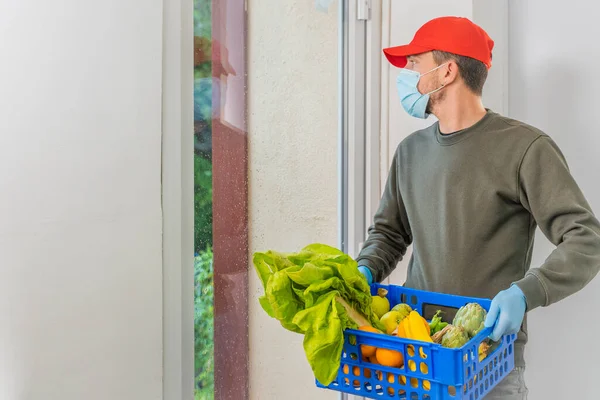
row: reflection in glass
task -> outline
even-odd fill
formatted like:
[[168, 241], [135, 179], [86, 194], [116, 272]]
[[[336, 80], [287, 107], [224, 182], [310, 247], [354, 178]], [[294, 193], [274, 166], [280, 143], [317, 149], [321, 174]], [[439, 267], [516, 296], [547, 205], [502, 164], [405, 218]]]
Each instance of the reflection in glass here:
[[212, 117], [213, 111], [212, 98], [213, 84], [211, 62], [212, 57], [211, 30], [211, 0], [194, 0], [194, 213], [195, 217], [194, 226], [195, 271], [194, 275], [195, 289], [195, 308], [194, 323], [195, 345], [195, 400], [214, 400], [214, 316], [212, 230], [213, 211], [212, 206]]

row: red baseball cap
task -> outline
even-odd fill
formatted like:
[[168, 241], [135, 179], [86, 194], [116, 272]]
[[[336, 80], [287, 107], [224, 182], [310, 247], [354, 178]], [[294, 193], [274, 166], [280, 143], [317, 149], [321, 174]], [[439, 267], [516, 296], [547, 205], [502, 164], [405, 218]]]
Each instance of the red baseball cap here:
[[382, 49], [391, 64], [402, 69], [407, 63], [407, 56], [423, 53], [434, 50], [444, 51], [476, 59], [484, 63], [490, 69], [492, 62], [492, 50], [494, 46], [494, 42], [483, 29], [465, 17], [440, 17], [425, 23], [416, 33], [410, 44]]

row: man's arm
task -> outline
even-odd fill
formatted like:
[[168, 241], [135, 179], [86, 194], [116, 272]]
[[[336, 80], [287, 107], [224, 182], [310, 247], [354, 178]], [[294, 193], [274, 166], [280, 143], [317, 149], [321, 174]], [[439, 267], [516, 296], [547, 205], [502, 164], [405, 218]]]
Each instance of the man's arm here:
[[402, 198], [398, 185], [398, 167], [399, 163], [397, 150], [392, 161], [384, 191], [377, 211], [374, 217], [374, 221], [368, 231], [368, 236], [357, 259], [358, 265], [367, 267], [371, 271], [374, 282], [380, 282], [390, 274], [404, 255], [408, 246], [412, 241], [412, 236]]
[[523, 279], [516, 283], [525, 295], [528, 311], [538, 307], [552, 304], [582, 289], [595, 277], [600, 269], [600, 223], [593, 213], [581, 190], [570, 173], [566, 160], [557, 145], [548, 136], [541, 136], [530, 145], [523, 158], [518, 174], [520, 202], [531, 214], [546, 237], [557, 247], [539, 268], [533, 268], [528, 271]]

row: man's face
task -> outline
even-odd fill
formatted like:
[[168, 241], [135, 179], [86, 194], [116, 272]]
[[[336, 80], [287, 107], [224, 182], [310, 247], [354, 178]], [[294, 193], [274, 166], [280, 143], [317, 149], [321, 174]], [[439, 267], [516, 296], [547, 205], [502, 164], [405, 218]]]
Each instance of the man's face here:
[[[439, 66], [435, 61], [431, 52], [430, 52], [409, 56], [407, 58], [407, 64], [404, 68], [415, 71], [421, 74], [425, 74]], [[445, 71], [444, 66], [421, 77], [418, 83], [417, 87], [420, 93], [423, 94], [428, 93], [440, 88], [442, 84], [441, 79], [442, 75]], [[431, 113], [433, 108], [443, 100], [445, 95], [443, 90], [431, 94], [426, 110], [427, 113]]]

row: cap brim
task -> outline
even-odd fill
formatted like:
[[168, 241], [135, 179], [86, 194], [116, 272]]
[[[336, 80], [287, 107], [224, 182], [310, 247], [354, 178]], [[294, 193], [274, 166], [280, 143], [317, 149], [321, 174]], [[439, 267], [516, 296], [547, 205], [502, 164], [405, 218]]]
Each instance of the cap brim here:
[[434, 50], [427, 47], [411, 44], [406, 45], [398, 46], [383, 49], [384, 54], [390, 63], [396, 67], [400, 68], [404, 68], [407, 63], [407, 57], [413, 55], [414, 55], [423, 53]]

